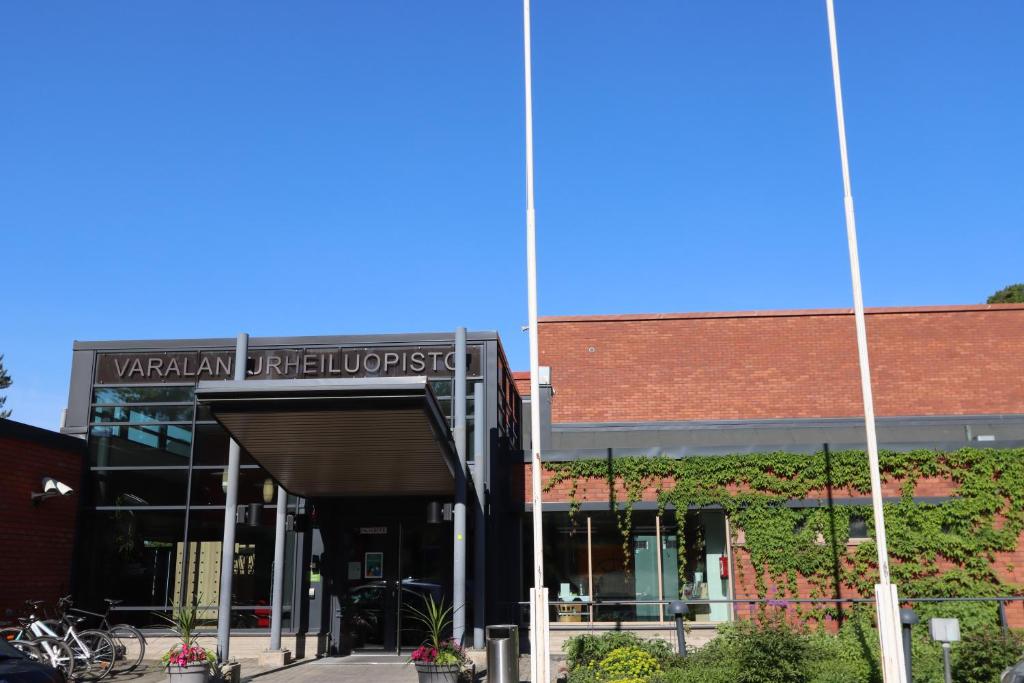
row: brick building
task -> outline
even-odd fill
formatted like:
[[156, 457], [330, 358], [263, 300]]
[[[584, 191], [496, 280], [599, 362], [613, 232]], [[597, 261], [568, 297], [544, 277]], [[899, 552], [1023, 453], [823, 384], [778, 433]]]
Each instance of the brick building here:
[[[468, 332], [465, 355], [453, 333], [258, 338], [198, 339], [75, 342], [65, 431], [87, 443], [76, 570], [79, 602], [97, 607], [104, 596], [124, 599], [118, 618], [148, 628], [155, 612], [203, 596], [205, 620], [217, 618], [224, 539], [235, 543], [229, 618], [232, 632], [258, 650], [265, 648], [273, 561], [279, 546], [283, 552], [282, 631], [291, 648], [335, 654], [364, 649], [398, 651], [418, 641], [397, 629], [404, 601], [466, 592], [467, 638], [474, 627], [520, 619], [531, 575], [529, 415], [522, 401], [540, 401], [545, 490], [545, 578], [557, 607], [554, 641], [580, 628], [666, 629], [661, 600], [687, 596], [697, 634], [741, 614], [726, 601], [782, 595], [853, 598], [870, 578], [870, 526], [863, 454], [864, 433], [853, 316], [849, 310], [548, 317], [540, 320], [541, 392], [531, 397], [528, 373], [511, 372], [496, 332]], [[1009, 592], [1024, 579], [1023, 539], [1006, 535], [1024, 527], [1024, 451], [1012, 451], [1024, 444], [1024, 305], [870, 309], [867, 318], [880, 445], [890, 451], [887, 503], [937, 511], [970, 508], [989, 516], [949, 527], [959, 558], [925, 548], [930, 593]], [[73, 476], [34, 468], [9, 503], [33, 530], [44, 515], [73, 514], [73, 501], [48, 500], [35, 509], [27, 501], [40, 476]], [[808, 574], [785, 562], [803, 553], [820, 570], [829, 551], [835, 554], [836, 577]], [[772, 539], [751, 531], [751, 510], [779, 516]], [[466, 433], [467, 478], [457, 476], [457, 432]], [[455, 531], [462, 486], [469, 500], [465, 531]], [[987, 467], [1002, 476], [991, 488], [969, 479]], [[229, 439], [241, 446], [240, 467], [232, 485]], [[991, 490], [996, 502], [966, 507], [956, 502]], [[72, 543], [45, 543], [31, 534], [37, 553], [61, 551]], [[982, 547], [964, 542], [965, 534], [986, 524]], [[1024, 626], [1024, 608], [1016, 602], [1007, 617]], [[67, 557], [48, 562], [66, 574]], [[999, 487], [1020, 480], [1020, 494]], [[454, 561], [463, 542], [469, 562]]]
[[[78, 505], [78, 491], [82, 478], [85, 444], [82, 440], [6, 419], [0, 419], [0, 460], [4, 468], [0, 480], [3, 490], [0, 494], [0, 546], [3, 550], [2, 570], [0, 574], [0, 617], [23, 611], [25, 599], [42, 599], [50, 603], [70, 591], [73, 553]], [[41, 498], [44, 478], [52, 478], [76, 489], [70, 495]]]
[[[545, 534], [547, 583], [564, 598], [633, 601], [675, 597], [676, 590], [694, 599], [738, 599], [795, 593], [751, 561], [744, 531], [733, 526], [720, 505], [693, 506], [683, 517], [665, 511], [665, 493], [676, 484], [673, 475], [645, 477], [631, 509], [629, 539], [622, 538], [622, 509], [630, 494], [620, 476], [613, 497], [599, 463], [642, 458], [675, 460], [784, 452], [791, 458], [864, 449], [863, 409], [852, 310], [793, 311], [548, 317], [540, 320], [540, 365], [550, 369], [550, 384], [541, 387], [543, 453], [552, 470], [589, 460], [593, 465], [590, 476], [560, 477], [545, 471]], [[965, 447], [1007, 449], [1024, 445], [1024, 304], [869, 309], [867, 326], [880, 447], [895, 452], [954, 451]], [[937, 506], [959, 496], [958, 483], [939, 474], [914, 480], [888, 476], [883, 495], [894, 505], [907, 491], [916, 504]], [[795, 508], [836, 505], [862, 509], [871, 501], [865, 488], [842, 483], [834, 489], [811, 488], [787, 504]], [[995, 552], [996, 592], [1009, 595], [1024, 579], [1024, 535], [1013, 550]], [[848, 573], [857, 547], [869, 534], [869, 520], [857, 515], [843, 531], [838, 563]], [[657, 619], [657, 608], [638, 606], [598, 609], [594, 621], [638, 623]], [[814, 586], [801, 574], [795, 597], [856, 597], [858, 591], [850, 585]], [[714, 624], [743, 612], [724, 603], [697, 606], [696, 621]], [[1010, 623], [1024, 627], [1024, 610], [1018, 602], [1007, 610]], [[522, 395], [529, 394], [529, 373], [515, 373]], [[935, 574], [960, 566], [938, 555]], [[559, 621], [575, 621], [574, 610], [566, 608]], [[748, 490], [749, 483], [731, 482], [730, 491]], [[530, 479], [528, 450], [524, 480], [528, 490]], [[615, 500], [621, 513], [610, 511], [610, 500]]]

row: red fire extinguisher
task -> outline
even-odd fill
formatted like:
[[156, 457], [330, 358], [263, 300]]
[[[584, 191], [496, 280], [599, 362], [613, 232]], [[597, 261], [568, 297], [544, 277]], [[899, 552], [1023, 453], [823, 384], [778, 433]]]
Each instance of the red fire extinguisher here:
[[724, 555], [719, 557], [720, 577], [721, 579], [725, 579], [729, 578], [729, 564], [728, 557]]

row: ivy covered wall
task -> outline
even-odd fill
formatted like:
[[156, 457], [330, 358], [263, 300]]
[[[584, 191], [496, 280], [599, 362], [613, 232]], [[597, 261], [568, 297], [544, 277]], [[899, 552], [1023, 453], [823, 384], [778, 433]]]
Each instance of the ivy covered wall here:
[[[781, 452], [673, 459], [666, 457], [624, 457], [545, 463], [545, 501], [567, 501], [573, 514], [583, 502], [607, 502], [616, 512], [625, 548], [630, 539], [633, 506], [642, 500], [656, 502], [661, 513], [682, 516], [690, 507], [722, 507], [730, 517], [737, 598], [842, 597], [871, 596], [877, 577], [876, 548], [870, 538], [857, 544], [849, 541], [850, 516], [866, 518], [869, 536], [873, 536], [867, 457], [862, 451], [821, 452], [812, 455]], [[885, 506], [893, 580], [905, 598], [1024, 595], [1024, 449], [963, 449], [947, 452], [924, 450], [881, 453], [884, 495], [894, 500]], [[956, 614], [970, 624], [995, 621], [994, 604], [920, 605], [919, 614]], [[814, 619], [834, 614], [835, 608], [796, 607], [797, 612]], [[1012, 625], [1024, 626], [1024, 607], [1018, 602], [1007, 610]], [[806, 501], [803, 507], [791, 505], [791, 501]]]

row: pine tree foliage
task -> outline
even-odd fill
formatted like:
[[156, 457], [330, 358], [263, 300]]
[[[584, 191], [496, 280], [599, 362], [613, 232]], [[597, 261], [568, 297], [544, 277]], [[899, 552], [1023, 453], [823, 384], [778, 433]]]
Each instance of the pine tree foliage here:
[[991, 304], [1010, 303], [1024, 303], [1024, 283], [1016, 283], [1008, 286], [996, 292], [987, 299], [987, 303]]
[[[3, 363], [4, 356], [0, 353], [0, 390], [4, 390], [11, 386], [13, 382]], [[5, 419], [9, 417], [12, 411], [9, 409], [3, 409], [6, 402], [6, 395], [0, 394], [0, 419]]]

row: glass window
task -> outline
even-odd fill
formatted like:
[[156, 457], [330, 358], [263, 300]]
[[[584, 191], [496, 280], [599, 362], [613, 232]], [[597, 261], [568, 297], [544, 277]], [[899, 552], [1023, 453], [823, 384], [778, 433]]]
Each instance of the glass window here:
[[[555, 612], [559, 621], [589, 620], [588, 594], [592, 582], [594, 602], [594, 621], [655, 621], [669, 618], [658, 602], [684, 597], [695, 601], [729, 598], [728, 579], [720, 576], [719, 559], [726, 556], [724, 514], [720, 511], [689, 512], [685, 517], [686, 548], [680, 548], [680, 536], [674, 513], [669, 513], [657, 518], [655, 511], [634, 511], [629, 538], [625, 544], [614, 511], [577, 512], [574, 525], [566, 513], [545, 513], [545, 575], [549, 577], [552, 601], [582, 603], [559, 606]], [[725, 621], [730, 617], [727, 605], [691, 605], [689, 618], [700, 621]], [[588, 518], [590, 523], [590, 563], [587, 557]], [[708, 567], [715, 569], [714, 575], [709, 574]]]
[[[196, 441], [193, 456], [193, 465], [198, 466], [222, 466], [227, 464], [230, 439], [227, 432], [218, 424], [196, 424]], [[240, 461], [242, 465], [255, 465], [256, 463], [248, 453], [242, 450]]]
[[[256, 519], [236, 526], [236, 551], [233, 583], [233, 604], [245, 609], [237, 615], [233, 615], [233, 625], [242, 627], [267, 628], [259, 622], [264, 609], [268, 618], [271, 598], [275, 524], [275, 509], [262, 507]], [[222, 509], [194, 509], [189, 512], [189, 554], [187, 570], [184, 574], [186, 585], [186, 602], [197, 596], [203, 604], [215, 606], [219, 599], [219, 571], [223, 533], [224, 513]], [[215, 617], [216, 609], [210, 610]]]
[[[225, 505], [226, 492], [226, 470], [222, 468], [197, 468], [192, 472], [191, 504], [196, 506]], [[263, 468], [245, 467], [239, 470], [238, 504], [261, 503], [276, 503], [277, 486]], [[265, 494], [269, 494], [270, 501], [266, 500]]]
[[83, 528], [83, 551], [79, 555], [80, 571], [90, 580], [81, 582], [80, 591], [82, 595], [80, 606], [86, 609], [103, 608], [103, 598], [123, 599], [125, 608], [144, 608], [119, 611], [117, 619], [140, 626], [159, 625], [159, 620], [149, 612], [176, 603], [174, 588], [179, 575], [184, 532], [185, 511], [120, 510], [92, 512]]
[[[185, 603], [197, 598], [202, 606], [199, 613], [201, 629], [216, 626], [224, 509], [194, 510], [190, 515], [189, 544], [184, 543], [185, 511], [154, 511], [140, 510], [96, 511], [89, 515], [79, 561], [82, 573], [91, 580], [82, 582], [80, 606], [87, 609], [103, 609], [103, 598], [109, 597], [126, 601], [117, 612], [117, 619], [140, 627], [166, 627], [152, 612], [166, 612], [184, 596]], [[274, 509], [263, 509], [256, 526], [238, 525], [236, 532], [236, 553], [233, 591], [232, 628], [269, 628], [274, 536]], [[288, 532], [286, 557], [290, 562], [294, 552], [294, 533]], [[284, 624], [288, 628], [290, 616], [290, 591], [286, 589]]]
[[[614, 513], [609, 511], [589, 513], [592, 525], [591, 541], [592, 567], [595, 601], [635, 601], [635, 591], [632, 573], [627, 573], [624, 560], [623, 539], [618, 527]], [[595, 621], [635, 621], [635, 608], [629, 605], [603, 605], [595, 609]]]
[[451, 398], [452, 380], [444, 379], [440, 380], [430, 380], [430, 385], [436, 397], [440, 399], [446, 397]]
[[544, 539], [545, 547], [545, 580], [551, 588], [551, 600], [578, 604], [558, 605], [555, 610], [559, 622], [589, 621], [589, 609], [586, 604], [589, 600], [587, 550], [587, 531], [585, 515], [579, 513], [575, 518], [575, 525], [567, 513], [545, 513]]
[[869, 538], [867, 523], [867, 519], [862, 515], [851, 515], [849, 522], [849, 527], [848, 534], [850, 539], [862, 539]]
[[131, 422], [136, 423], [159, 422], [192, 422], [192, 406], [181, 406], [155, 405], [153, 406], [94, 406], [92, 419], [92, 423], [109, 422]]
[[192, 437], [191, 427], [186, 425], [112, 425], [91, 427], [89, 440], [90, 464], [95, 467], [188, 466]]
[[93, 402], [98, 404], [153, 403], [193, 402], [194, 386], [152, 386], [150, 387], [94, 387]]
[[185, 506], [188, 477], [188, 468], [168, 469], [94, 470], [90, 473], [93, 484], [94, 503], [98, 506]]

